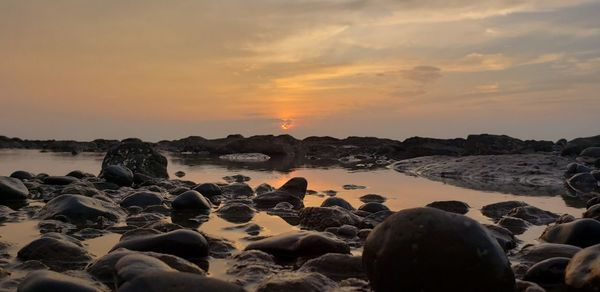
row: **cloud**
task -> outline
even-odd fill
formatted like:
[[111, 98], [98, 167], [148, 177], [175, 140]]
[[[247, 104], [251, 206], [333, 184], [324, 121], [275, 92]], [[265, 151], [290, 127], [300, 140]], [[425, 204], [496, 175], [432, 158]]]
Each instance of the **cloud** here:
[[416, 66], [411, 69], [407, 70], [400, 71], [400, 75], [404, 78], [407, 79], [424, 84], [433, 82], [437, 80], [442, 77], [441, 69], [433, 66]]

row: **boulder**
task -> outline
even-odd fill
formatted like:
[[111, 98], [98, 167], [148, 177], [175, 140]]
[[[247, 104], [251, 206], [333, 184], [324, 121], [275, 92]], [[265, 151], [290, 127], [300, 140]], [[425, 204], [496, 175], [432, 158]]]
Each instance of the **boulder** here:
[[347, 210], [353, 211], [355, 209], [349, 202], [342, 198], [336, 197], [327, 197], [322, 203], [320, 207], [332, 207], [337, 206]]
[[579, 173], [574, 175], [570, 178], [567, 181], [568, 186], [572, 189], [578, 192], [583, 193], [588, 193], [594, 191], [598, 189], [598, 182], [596, 178], [590, 173]]
[[316, 292], [329, 291], [337, 287], [337, 284], [330, 279], [318, 273], [287, 272], [281, 272], [271, 276], [258, 285], [256, 292], [283, 291], [293, 291]]
[[119, 186], [131, 186], [134, 182], [134, 175], [132, 171], [128, 168], [122, 165], [108, 165], [103, 167], [101, 172], [100, 177], [105, 179], [108, 182], [113, 183]]
[[37, 260], [57, 271], [62, 271], [70, 269], [80, 269], [86, 266], [88, 262], [92, 260], [92, 256], [87, 251], [78, 240], [56, 233], [48, 233], [39, 238], [29, 243], [18, 251], [17, 257], [22, 260]]
[[276, 191], [268, 192], [257, 195], [253, 200], [258, 208], [272, 208], [279, 203], [283, 202], [287, 202], [293, 205], [295, 209], [299, 209], [303, 207], [303, 200], [306, 193], [307, 186], [307, 182], [305, 178], [299, 177], [294, 177], [287, 182]]
[[592, 219], [585, 218], [583, 219], [579, 219], [572, 222], [554, 225], [547, 228], [540, 238], [546, 242], [573, 245], [583, 248], [593, 245], [600, 244], [600, 221]]
[[373, 202], [380, 203], [384, 203], [386, 200], [386, 198], [380, 195], [376, 194], [368, 194], [360, 197], [361, 202], [366, 203]]
[[189, 211], [206, 213], [210, 213], [212, 205], [205, 197], [198, 192], [194, 190], [189, 190], [177, 196], [173, 201], [171, 205], [174, 211], [179, 211], [177, 212], [185, 211]]
[[567, 169], [564, 175], [566, 179], [570, 178], [576, 174], [583, 173], [588, 173], [592, 171], [592, 169], [585, 165], [578, 163], [574, 162], [567, 164]]
[[163, 197], [159, 193], [147, 191], [140, 191], [127, 196], [122, 200], [120, 204], [122, 207], [127, 208], [134, 206], [142, 207], [142, 208], [155, 205], [161, 205], [163, 201]]
[[360, 211], [362, 211], [370, 213], [376, 213], [382, 211], [389, 211], [389, 208], [386, 206], [380, 203], [374, 202], [370, 202], [362, 205], [357, 209]]
[[118, 222], [126, 215], [125, 211], [113, 203], [104, 200], [78, 195], [61, 195], [49, 201], [36, 215], [37, 218], [46, 219], [66, 218], [71, 223], [79, 226], [94, 223], [101, 218], [105, 218], [113, 222]]
[[305, 262], [298, 270], [300, 272], [310, 273], [315, 272], [319, 273], [335, 281], [339, 281], [351, 278], [367, 279], [365, 272], [362, 265], [362, 258], [359, 256], [335, 253], [329, 253]]
[[228, 203], [220, 207], [217, 212], [218, 216], [230, 222], [235, 223], [245, 223], [250, 221], [254, 217], [255, 211], [254, 209], [246, 204], [241, 203], [237, 202], [231, 202], [233, 203]]
[[530, 223], [520, 218], [511, 217], [509, 216], [504, 216], [506, 217], [502, 217], [498, 222], [498, 225], [503, 227], [509, 230], [514, 234], [521, 234], [525, 232], [528, 228], [530, 225]]
[[210, 198], [222, 195], [222, 191], [220, 187], [217, 185], [213, 183], [204, 183], [196, 186], [192, 189], [198, 192], [207, 198]]
[[524, 202], [520, 201], [508, 201], [504, 202], [495, 203], [483, 206], [480, 212], [487, 217], [494, 219], [499, 219], [506, 215], [515, 208], [520, 207], [528, 206], [528, 204]]
[[589, 147], [595, 147], [600, 146], [600, 135], [597, 136], [577, 138], [567, 142], [567, 144], [563, 149], [561, 154], [564, 156], [571, 156], [578, 155], [585, 149]]
[[247, 197], [251, 197], [254, 195], [254, 191], [248, 184], [241, 182], [237, 182], [224, 186], [221, 187], [223, 194], [229, 197], [234, 198]]
[[600, 147], [596, 146], [594, 147], [590, 147], [586, 148], [580, 152], [579, 156], [581, 156], [593, 158], [600, 158]]
[[564, 285], [565, 274], [565, 270], [570, 260], [569, 258], [560, 257], [556, 257], [541, 261], [535, 264], [528, 269], [523, 279], [523, 280], [533, 282], [546, 289], [553, 290], [562, 289]]
[[565, 283], [569, 289], [569, 291], [586, 292], [600, 291], [600, 243], [586, 248], [580, 251], [572, 257], [565, 270]]
[[76, 278], [68, 275], [62, 274], [53, 271], [41, 270], [29, 272], [19, 285], [17, 290], [20, 292], [33, 292], [50, 291], [73, 292], [99, 292], [104, 290], [96, 286], [91, 282], [80, 278]]
[[124, 283], [117, 291], [120, 292], [136, 292], [140, 291], [151, 292], [162, 292], [166, 291], [173, 292], [234, 292], [246, 292], [243, 288], [239, 286], [213, 278], [195, 274], [179, 272], [155, 271], [142, 274]]
[[29, 195], [29, 191], [25, 185], [20, 180], [16, 178], [0, 176], [0, 202], [17, 201], [25, 201]]
[[168, 162], [166, 157], [154, 150], [150, 144], [145, 143], [138, 139], [127, 139], [111, 147], [107, 152], [104, 158], [102, 165], [103, 173], [105, 168], [111, 165], [122, 165], [130, 169], [133, 173], [137, 173], [156, 178], [168, 178], [167, 165]]
[[507, 215], [508, 216], [522, 219], [532, 224], [537, 225], [546, 225], [555, 222], [560, 215], [547, 211], [541, 209], [533, 206], [521, 206], [523, 207], [518, 207], [511, 210]]
[[543, 243], [535, 245], [527, 245], [522, 248], [516, 255], [516, 259], [520, 260], [521, 262], [533, 264], [540, 262], [544, 260], [557, 257], [572, 258], [577, 252], [581, 251], [581, 248], [574, 246], [565, 244], [547, 243]]
[[470, 207], [468, 204], [460, 201], [451, 200], [449, 201], [439, 201], [433, 202], [425, 206], [435, 208], [449, 212], [460, 214], [465, 214], [469, 211]]
[[298, 214], [300, 220], [299, 223], [304, 227], [315, 230], [322, 231], [329, 227], [338, 227], [344, 225], [356, 225], [360, 222], [360, 218], [349, 211], [343, 208], [336, 206], [332, 207], [308, 207], [300, 210]]
[[23, 181], [24, 180], [30, 180], [34, 178], [36, 176], [32, 173], [27, 171], [19, 170], [17, 171], [13, 171], [15, 172], [11, 173], [10, 177], [18, 179]]
[[193, 262], [208, 256], [208, 243], [204, 236], [197, 232], [184, 229], [177, 230], [161, 234], [136, 237], [117, 243], [111, 250], [111, 252], [121, 248], [137, 251], [147, 251], [174, 255]]
[[325, 235], [321, 233], [308, 231], [301, 231], [297, 232], [291, 232], [278, 235], [253, 242], [248, 245], [245, 250], [259, 250], [273, 255], [279, 258], [287, 259], [301, 257], [311, 258], [320, 256], [327, 253], [335, 253], [350, 254], [350, 249], [348, 245], [342, 241]]

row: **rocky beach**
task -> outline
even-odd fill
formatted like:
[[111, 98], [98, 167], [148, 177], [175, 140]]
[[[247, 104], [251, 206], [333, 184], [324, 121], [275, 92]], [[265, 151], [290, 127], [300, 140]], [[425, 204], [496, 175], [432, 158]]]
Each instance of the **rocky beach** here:
[[[0, 137], [0, 164], [9, 163], [14, 169], [1, 168], [0, 179], [0, 291], [423, 291], [576, 292], [600, 291], [600, 136], [555, 141], [522, 140], [506, 136], [482, 134], [453, 139], [411, 138], [401, 141], [368, 137], [310, 137], [300, 140], [288, 135], [244, 137], [236, 134], [218, 140], [195, 137], [150, 143], [138, 139], [78, 141], [33, 140]], [[27, 168], [47, 156], [59, 153], [55, 161], [92, 161], [83, 169], [72, 168], [62, 174], [50, 165], [44, 174]], [[11, 156], [36, 157], [24, 164], [23, 159], [10, 164]], [[262, 181], [275, 173], [277, 178]]]

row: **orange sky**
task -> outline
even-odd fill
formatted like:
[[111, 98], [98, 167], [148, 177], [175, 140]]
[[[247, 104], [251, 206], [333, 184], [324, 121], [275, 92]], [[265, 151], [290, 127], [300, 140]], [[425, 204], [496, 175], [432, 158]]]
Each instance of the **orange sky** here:
[[295, 136], [326, 135], [342, 137], [352, 135], [403, 138], [414, 136], [451, 137], [483, 132], [502, 133], [524, 138], [555, 139], [598, 134], [600, 103], [600, 2], [580, 0], [508, 1], [309, 0], [287, 1], [276, 0], [172, 1], [49, 1], [7, 0], [0, 3], [0, 135], [39, 138], [81, 139], [139, 137], [150, 140], [169, 139], [193, 135], [220, 137], [232, 133], [248, 135], [287, 132]]

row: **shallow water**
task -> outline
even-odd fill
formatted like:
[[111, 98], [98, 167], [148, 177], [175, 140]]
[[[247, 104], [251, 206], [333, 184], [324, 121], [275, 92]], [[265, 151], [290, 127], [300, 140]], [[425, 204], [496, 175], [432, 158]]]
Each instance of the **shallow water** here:
[[[523, 196], [466, 189], [422, 178], [409, 176], [387, 168], [371, 170], [350, 170], [340, 167], [317, 168], [309, 167], [288, 168], [262, 164], [257, 167], [250, 163], [237, 164], [190, 157], [176, 157], [167, 155], [169, 160], [169, 173], [174, 179], [176, 171], [184, 171], [187, 175], [181, 179], [197, 182], [224, 182], [223, 177], [234, 174], [242, 174], [252, 178], [247, 183], [253, 188], [262, 183], [268, 183], [277, 188], [291, 178], [297, 176], [305, 177], [309, 183], [308, 188], [319, 192], [335, 190], [338, 196], [347, 200], [356, 207], [362, 205], [358, 197], [371, 193], [383, 195], [388, 199], [385, 203], [391, 210], [395, 211], [407, 208], [423, 206], [431, 202], [441, 200], [458, 200], [468, 203], [472, 208], [467, 215], [483, 223], [492, 223], [478, 211], [483, 205], [510, 200], [521, 200], [539, 208], [561, 214], [566, 213], [579, 217], [584, 210], [568, 206], [561, 196]], [[57, 153], [43, 153], [36, 150], [2, 150], [0, 154], [0, 175], [9, 176], [14, 170], [25, 170], [35, 173], [47, 173], [53, 175], [63, 175], [75, 169], [97, 174], [100, 170], [103, 154], [87, 153], [76, 155]], [[21, 247], [39, 236], [36, 220], [25, 220], [17, 223], [0, 223], [0, 238], [13, 244], [9, 250], [12, 261]], [[234, 242], [239, 251], [249, 243], [243, 239], [247, 234], [242, 231], [223, 229], [238, 225], [228, 222], [212, 214], [209, 221], [202, 224], [198, 229], [212, 236], [225, 238]], [[277, 234], [298, 229], [278, 217], [259, 212], [251, 221], [263, 227], [261, 235]], [[92, 253], [99, 257], [106, 254], [121, 236], [117, 234], [109, 234], [83, 242]], [[226, 278], [225, 272], [227, 260], [211, 260], [210, 274], [219, 278]], [[533, 242], [545, 228], [532, 226], [524, 235], [517, 236], [525, 243]], [[318, 206], [327, 196], [307, 195], [304, 202], [306, 206]], [[341, 187], [346, 184], [365, 185], [366, 189], [346, 190]], [[361, 250], [354, 250], [354, 254], [360, 254]]]

